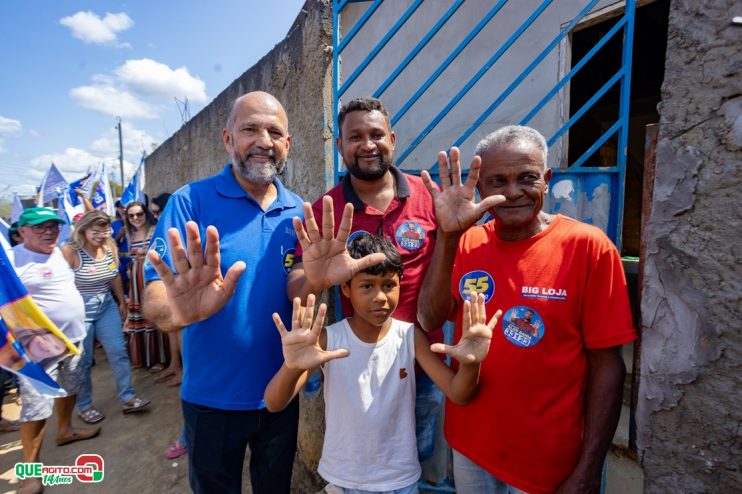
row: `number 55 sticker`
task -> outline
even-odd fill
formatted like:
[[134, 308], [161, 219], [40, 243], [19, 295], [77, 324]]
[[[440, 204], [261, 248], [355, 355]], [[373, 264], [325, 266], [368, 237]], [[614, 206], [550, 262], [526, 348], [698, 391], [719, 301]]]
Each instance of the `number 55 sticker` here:
[[495, 289], [495, 284], [493, 279], [486, 271], [473, 271], [464, 275], [459, 282], [459, 292], [462, 299], [465, 300], [469, 299], [470, 295], [474, 293], [480, 293], [485, 295], [485, 303], [491, 299]]

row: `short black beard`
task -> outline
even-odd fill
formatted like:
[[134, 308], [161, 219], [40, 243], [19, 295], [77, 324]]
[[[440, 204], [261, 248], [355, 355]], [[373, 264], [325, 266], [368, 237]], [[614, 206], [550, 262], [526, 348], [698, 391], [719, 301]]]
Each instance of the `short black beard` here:
[[386, 158], [386, 156], [380, 155], [380, 159], [379, 168], [371, 171], [362, 170], [359, 165], [357, 157], [352, 164], [346, 163], [346, 167], [351, 175], [356, 178], [363, 181], [374, 181], [383, 177], [389, 170], [392, 164], [392, 160]]

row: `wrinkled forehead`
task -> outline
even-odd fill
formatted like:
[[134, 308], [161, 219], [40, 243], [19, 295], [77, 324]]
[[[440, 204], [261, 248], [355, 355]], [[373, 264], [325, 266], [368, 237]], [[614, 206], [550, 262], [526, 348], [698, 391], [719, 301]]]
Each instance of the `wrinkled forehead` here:
[[483, 174], [497, 173], [503, 171], [521, 168], [525, 169], [536, 168], [542, 171], [545, 171], [544, 155], [535, 144], [524, 140], [519, 140], [512, 142], [497, 144], [488, 149], [481, 157], [482, 163], [481, 169]]

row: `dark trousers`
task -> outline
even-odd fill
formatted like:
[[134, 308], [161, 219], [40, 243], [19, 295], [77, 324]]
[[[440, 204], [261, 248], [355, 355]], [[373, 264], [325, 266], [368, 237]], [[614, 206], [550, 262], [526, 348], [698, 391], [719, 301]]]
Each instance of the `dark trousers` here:
[[249, 445], [251, 455], [249, 466], [253, 494], [286, 494], [290, 493], [292, 467], [296, 450], [299, 409], [298, 396], [282, 412], [272, 413], [264, 409], [242, 411], [222, 410], [182, 401], [189, 465], [189, 481], [194, 494], [240, 493], [245, 452]]

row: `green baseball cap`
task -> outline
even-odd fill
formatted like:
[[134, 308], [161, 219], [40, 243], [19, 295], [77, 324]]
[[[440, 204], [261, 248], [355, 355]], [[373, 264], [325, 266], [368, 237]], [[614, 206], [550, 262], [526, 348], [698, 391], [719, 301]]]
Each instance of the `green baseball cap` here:
[[58, 217], [56, 211], [53, 209], [45, 207], [34, 207], [25, 209], [18, 219], [18, 226], [21, 227], [27, 225], [37, 225], [49, 221], [54, 221], [64, 225], [64, 220]]

